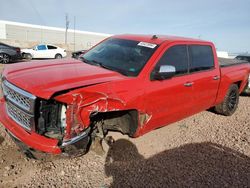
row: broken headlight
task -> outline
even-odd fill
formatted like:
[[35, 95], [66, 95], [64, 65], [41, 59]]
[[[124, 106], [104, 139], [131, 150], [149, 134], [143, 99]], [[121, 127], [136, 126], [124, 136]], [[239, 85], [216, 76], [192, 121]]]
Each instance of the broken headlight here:
[[51, 100], [49, 101], [41, 100], [39, 106], [39, 116], [37, 124], [36, 131], [40, 134], [51, 138], [62, 139], [64, 134], [64, 132], [66, 125], [66, 105], [64, 104], [58, 103], [57, 101]]

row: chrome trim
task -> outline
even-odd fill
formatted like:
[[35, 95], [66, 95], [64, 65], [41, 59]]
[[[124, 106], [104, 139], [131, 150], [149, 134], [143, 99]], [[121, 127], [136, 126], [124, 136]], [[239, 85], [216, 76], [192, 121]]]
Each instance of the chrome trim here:
[[[31, 131], [33, 126], [34, 126], [35, 121], [34, 120], [34, 116], [25, 112], [21, 109], [20, 109], [16, 106], [10, 102], [6, 102], [6, 111], [8, 115], [11, 119], [17, 123], [23, 128], [28, 131]], [[28, 118], [28, 124], [30, 125], [26, 125], [21, 121], [18, 119], [23, 117], [18, 117], [18, 118], [14, 116], [13, 115], [11, 111], [10, 113], [11, 109], [13, 112], [14, 110], [17, 115], [19, 114], [17, 113], [21, 113], [23, 116], [27, 116], [24, 118]]]
[[6, 128], [6, 132], [19, 141], [22, 141], [20, 139], [15, 136], [12, 132], [7, 129]]
[[89, 128], [84, 131], [79, 135], [69, 140], [65, 141], [63, 141], [61, 146], [63, 147], [66, 146], [73, 144], [88, 136], [89, 131], [90, 133], [90, 128]]
[[[3, 93], [5, 97], [8, 101], [10, 101], [17, 106], [30, 113], [34, 113], [35, 102], [36, 96], [33, 95], [17, 87], [6, 80], [4, 80], [2, 84], [3, 89]], [[24, 105], [9, 96], [6, 90], [8, 89], [12, 91], [17, 93], [16, 94], [21, 96], [22, 97], [27, 98], [29, 105], [29, 106]]]

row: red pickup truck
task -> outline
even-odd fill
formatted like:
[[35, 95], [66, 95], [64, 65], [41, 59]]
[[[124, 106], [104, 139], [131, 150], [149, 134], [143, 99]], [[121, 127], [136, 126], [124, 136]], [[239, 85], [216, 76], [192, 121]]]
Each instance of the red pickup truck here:
[[30, 155], [34, 156], [35, 151], [57, 154], [72, 154], [79, 151], [86, 152], [91, 144], [96, 140], [103, 140], [109, 131], [118, 131], [133, 137], [138, 137], [148, 132], [210, 108], [214, 108], [217, 113], [228, 116], [234, 113], [238, 105], [239, 95], [243, 90], [248, 80], [250, 69], [249, 64], [241, 63], [236, 64], [220, 65], [218, 61], [213, 43], [200, 40], [179, 37], [140, 35], [118, 35], [106, 39], [88, 51], [78, 60], [69, 59], [15, 64], [5, 66], [2, 76], [2, 86], [4, 97], [0, 102], [0, 120], [7, 131], [23, 150]]

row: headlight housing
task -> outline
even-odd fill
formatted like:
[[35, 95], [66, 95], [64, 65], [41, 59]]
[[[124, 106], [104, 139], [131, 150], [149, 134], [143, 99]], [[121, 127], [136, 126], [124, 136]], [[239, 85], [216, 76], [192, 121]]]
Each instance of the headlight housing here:
[[61, 126], [65, 131], [66, 125], [67, 127], [66, 117], [66, 113], [67, 109], [66, 105], [61, 105], [61, 109], [60, 112], [61, 110], [60, 117], [60, 122]]
[[39, 115], [37, 123], [36, 132], [42, 135], [52, 138], [61, 139], [63, 138], [66, 126], [66, 112], [67, 106], [54, 100], [40, 100], [39, 109]]

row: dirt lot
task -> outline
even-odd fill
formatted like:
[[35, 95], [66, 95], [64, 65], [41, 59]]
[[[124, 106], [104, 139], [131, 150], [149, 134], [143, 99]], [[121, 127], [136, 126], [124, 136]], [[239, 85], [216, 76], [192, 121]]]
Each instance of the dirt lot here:
[[225, 117], [206, 111], [184, 120], [163, 128], [154, 131], [142, 137], [135, 139], [128, 138], [117, 133], [112, 134], [116, 141], [112, 147], [108, 149], [107, 154], [103, 156], [98, 156], [94, 152], [90, 152], [86, 155], [78, 158], [70, 159], [56, 159], [49, 162], [45, 162], [26, 159], [22, 154], [17, 151], [18, 149], [12, 141], [6, 134], [3, 127], [0, 125], [0, 187], [250, 187], [250, 97], [240, 97], [239, 109], [232, 117]]

